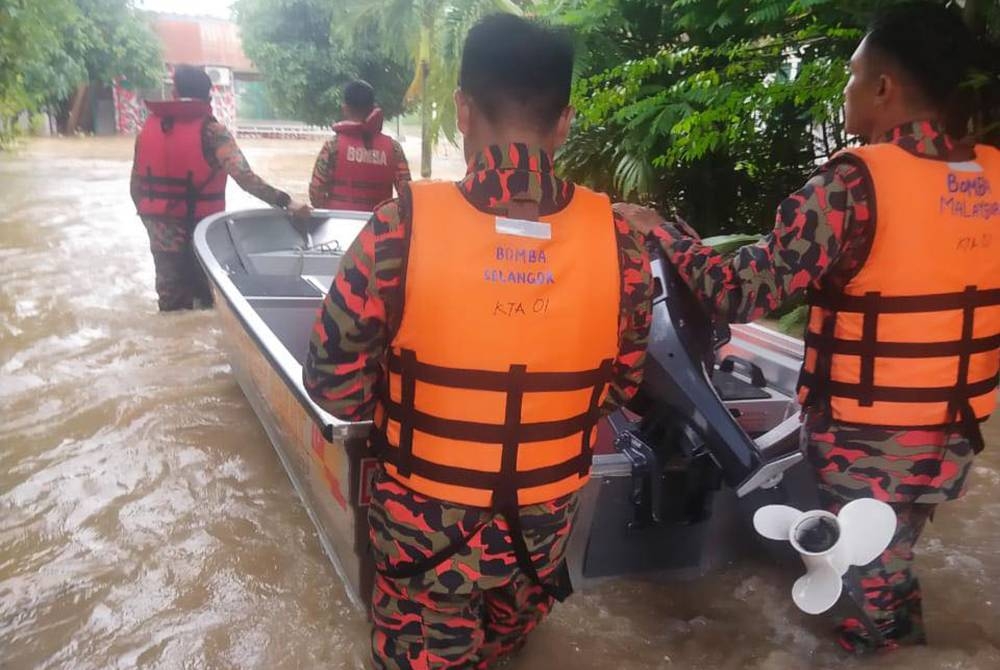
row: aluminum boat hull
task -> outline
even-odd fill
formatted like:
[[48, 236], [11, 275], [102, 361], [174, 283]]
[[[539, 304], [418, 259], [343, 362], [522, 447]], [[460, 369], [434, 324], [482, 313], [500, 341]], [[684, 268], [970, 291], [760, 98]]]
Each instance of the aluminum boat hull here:
[[[301, 367], [313, 322], [341, 257], [367, 217], [353, 212], [317, 212], [309, 223], [295, 223], [276, 209], [221, 213], [201, 221], [194, 234], [195, 250], [211, 282], [226, 351], [235, 377], [266, 432], [316, 528], [322, 544], [357, 608], [367, 609], [373, 571], [368, 544], [367, 503], [375, 461], [365, 449], [370, 423], [348, 423], [333, 418], [308, 397], [301, 381]], [[636, 465], [615, 446], [615, 432], [605, 420], [600, 426], [591, 482], [585, 487], [567, 558], [576, 589], [585, 588], [596, 581], [630, 575], [683, 578], [701, 576], [754, 547], [746, 530], [747, 509], [731, 489], [715, 484], [705, 492], [704, 511], [691, 518], [647, 524], [635, 522], [639, 482]], [[767, 397], [732, 403], [748, 432], [765, 433], [797, 413], [794, 397], [795, 378], [802, 355], [802, 342], [753, 325], [733, 328], [732, 340], [719, 354], [740, 356], [758, 365], [768, 379]], [[794, 476], [784, 487], [764, 496], [782, 500], [793, 498]], [[791, 440], [791, 428], [779, 440]]]

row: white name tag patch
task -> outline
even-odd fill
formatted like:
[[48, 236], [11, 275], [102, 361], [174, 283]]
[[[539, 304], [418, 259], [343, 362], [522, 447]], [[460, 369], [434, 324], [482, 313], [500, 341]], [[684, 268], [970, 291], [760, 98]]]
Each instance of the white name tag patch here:
[[548, 223], [502, 217], [496, 217], [495, 222], [495, 233], [515, 236], [547, 240], [551, 239], [551, 227]]
[[968, 161], [964, 162], [952, 162], [947, 164], [950, 170], [961, 172], [982, 172], [983, 170], [981, 166], [975, 161]]

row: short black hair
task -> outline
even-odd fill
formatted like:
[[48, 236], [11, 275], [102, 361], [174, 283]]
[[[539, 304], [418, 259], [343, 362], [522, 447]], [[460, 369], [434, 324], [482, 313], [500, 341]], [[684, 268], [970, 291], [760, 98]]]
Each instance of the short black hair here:
[[975, 39], [958, 14], [941, 4], [929, 2], [909, 2], [888, 7], [877, 15], [870, 25], [867, 37], [870, 45], [881, 54], [888, 57], [903, 69], [913, 83], [917, 86], [926, 102], [940, 108], [946, 107], [952, 101], [976, 60]]
[[209, 76], [202, 67], [187, 65], [178, 65], [174, 71], [174, 87], [178, 97], [199, 99], [208, 102], [211, 98], [212, 83]]
[[368, 114], [374, 108], [375, 98], [374, 89], [368, 82], [361, 80], [354, 80], [345, 85], [343, 92], [343, 101], [345, 105], [353, 111], [362, 114]]
[[541, 130], [552, 129], [569, 102], [574, 58], [573, 43], [565, 32], [510, 14], [493, 14], [485, 17], [470, 29], [464, 44], [458, 85], [492, 123], [496, 123], [517, 117], [519, 122], [532, 122]]

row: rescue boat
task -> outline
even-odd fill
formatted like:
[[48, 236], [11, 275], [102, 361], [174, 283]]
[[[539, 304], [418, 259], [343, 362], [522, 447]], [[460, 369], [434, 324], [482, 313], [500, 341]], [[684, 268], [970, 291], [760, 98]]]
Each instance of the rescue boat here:
[[[702, 576], [748, 553], [766, 549], [752, 534], [753, 511], [768, 503], [785, 503], [808, 509], [816, 492], [798, 450], [800, 426], [794, 388], [804, 349], [800, 341], [757, 325], [715, 327], [666, 262], [655, 258], [654, 322], [645, 384], [632, 406], [601, 421], [590, 483], [585, 487], [567, 558], [575, 589], [585, 589], [600, 580], [628, 577], [687, 578]], [[365, 447], [370, 423], [343, 422], [328, 414], [307, 395], [300, 377], [313, 322], [344, 254], [368, 217], [360, 212], [318, 211], [306, 222], [294, 221], [276, 209], [218, 213], [200, 222], [194, 234], [195, 251], [209, 277], [232, 371], [263, 427], [316, 528], [321, 542], [355, 606], [367, 611], [373, 567], [369, 555], [366, 509], [375, 462]]]

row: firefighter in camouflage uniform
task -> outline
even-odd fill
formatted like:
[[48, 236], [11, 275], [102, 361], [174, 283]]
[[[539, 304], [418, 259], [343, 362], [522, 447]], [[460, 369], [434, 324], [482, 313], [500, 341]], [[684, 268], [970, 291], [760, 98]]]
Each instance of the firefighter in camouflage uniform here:
[[318, 318], [304, 368], [304, 383], [311, 396], [333, 415], [346, 420], [374, 419], [371, 446], [381, 459], [368, 512], [376, 569], [372, 608], [372, 655], [377, 668], [484, 668], [516, 651], [558, 600], [568, 595], [564, 556], [581, 487], [587, 482], [597, 419], [630, 399], [640, 383], [649, 329], [652, 287], [648, 257], [641, 237], [612, 209], [608, 198], [555, 176], [551, 157], [568, 132], [573, 50], [568, 38], [517, 16], [488, 16], [471, 29], [464, 48], [456, 102], [469, 170], [461, 181], [403, 183], [397, 199], [381, 204], [347, 252]]
[[177, 66], [174, 75], [175, 100], [147, 103], [150, 113], [137, 139], [130, 183], [131, 196], [148, 234], [155, 267], [159, 310], [168, 311], [212, 306], [212, 296], [207, 279], [193, 253], [192, 234], [197, 221], [225, 209], [225, 188], [230, 175], [243, 189], [273, 206], [284, 208], [298, 216], [308, 216], [309, 208], [293, 201], [288, 194], [269, 185], [253, 172], [227, 128], [213, 118], [211, 108], [211, 80], [202, 68]]
[[391, 198], [394, 185], [398, 194], [402, 185], [411, 179], [407, 161], [401, 144], [382, 132], [384, 118], [382, 110], [375, 106], [375, 95], [370, 83], [356, 79], [343, 88], [342, 120], [332, 125], [336, 136], [324, 144], [316, 161], [309, 189], [310, 201], [313, 207], [320, 208], [372, 212], [380, 203]]
[[877, 18], [851, 59], [845, 106], [847, 132], [861, 136], [868, 144], [840, 152], [779, 206], [775, 229], [758, 243], [741, 249], [729, 260], [702, 244], [691, 230], [633, 206], [622, 207], [643, 230], [655, 234], [687, 283], [727, 321], [746, 322], [762, 317], [804, 291], [810, 311], [800, 389], [808, 461], [818, 475], [822, 503], [833, 513], [852, 498], [871, 497], [890, 503], [897, 513], [897, 532], [884, 554], [861, 571], [865, 610], [879, 630], [872, 635], [857, 617], [843, 621], [837, 626], [842, 647], [860, 653], [925, 643], [919, 584], [913, 570], [914, 546], [937, 504], [962, 496], [974, 456], [984, 445], [979, 425], [995, 407], [1000, 338], [1000, 249], [996, 245], [1000, 208], [1000, 149], [958, 142], [944, 130], [944, 116], [970, 66], [974, 41], [956, 13], [936, 4], [916, 3], [893, 7]]

